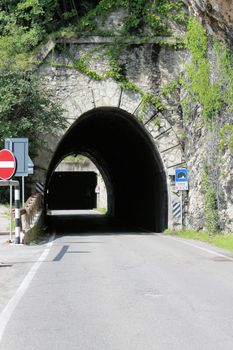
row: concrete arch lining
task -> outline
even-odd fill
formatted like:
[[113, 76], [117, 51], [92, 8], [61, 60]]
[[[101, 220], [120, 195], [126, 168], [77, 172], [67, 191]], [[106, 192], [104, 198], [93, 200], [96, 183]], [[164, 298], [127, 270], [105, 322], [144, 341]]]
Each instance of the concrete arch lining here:
[[159, 154], [149, 134], [143, 126], [130, 114], [118, 108], [108, 107], [100, 107], [89, 111], [83, 114], [69, 129], [63, 137], [56, 149], [48, 170], [46, 186], [49, 190], [49, 182], [52, 174], [56, 166], [65, 155], [71, 153], [80, 154], [88, 154], [100, 169], [102, 168], [109, 193], [110, 211], [113, 216], [128, 225], [133, 225], [149, 230], [159, 232], [166, 228], [167, 224], [167, 191], [166, 176], [163, 168], [163, 164]]

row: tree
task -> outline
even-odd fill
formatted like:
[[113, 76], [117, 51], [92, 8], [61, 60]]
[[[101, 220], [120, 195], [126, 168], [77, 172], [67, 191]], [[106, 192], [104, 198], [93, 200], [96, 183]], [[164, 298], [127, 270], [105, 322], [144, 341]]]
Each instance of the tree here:
[[52, 95], [49, 91], [45, 91], [40, 88], [38, 77], [31, 72], [26, 72], [17, 70], [12, 71], [2, 70], [0, 76], [0, 142], [2, 148], [3, 144], [4, 138], [12, 136], [13, 137], [28, 137], [30, 141], [30, 149], [32, 156], [36, 154], [36, 150], [42, 141], [42, 134], [51, 132], [54, 129], [63, 128], [65, 123], [62, 114], [62, 110], [58, 104], [53, 100]]

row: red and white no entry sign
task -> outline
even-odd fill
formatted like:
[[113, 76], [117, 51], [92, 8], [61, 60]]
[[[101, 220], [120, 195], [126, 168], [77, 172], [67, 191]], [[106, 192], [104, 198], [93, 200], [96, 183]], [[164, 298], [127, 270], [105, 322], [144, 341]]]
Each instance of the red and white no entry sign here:
[[16, 168], [16, 161], [13, 153], [10, 151], [6, 149], [2, 149], [4, 150], [0, 150], [0, 179], [7, 180], [11, 179], [15, 172]]

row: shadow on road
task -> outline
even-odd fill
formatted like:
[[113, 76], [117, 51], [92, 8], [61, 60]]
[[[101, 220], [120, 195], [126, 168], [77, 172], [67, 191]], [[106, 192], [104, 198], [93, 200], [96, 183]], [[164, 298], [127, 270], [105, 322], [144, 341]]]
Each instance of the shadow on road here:
[[59, 235], [68, 234], [88, 235], [99, 234], [103, 235], [120, 234], [132, 234], [136, 235], [149, 234], [154, 234], [139, 227], [129, 225], [128, 222], [119, 221], [114, 218], [108, 216], [100, 215], [93, 215], [56, 215], [47, 217], [47, 232], [54, 233]]

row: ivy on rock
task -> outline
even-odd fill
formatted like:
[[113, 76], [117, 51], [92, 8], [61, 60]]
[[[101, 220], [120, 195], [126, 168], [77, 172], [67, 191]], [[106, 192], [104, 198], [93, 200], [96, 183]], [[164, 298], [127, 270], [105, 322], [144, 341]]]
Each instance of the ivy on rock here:
[[[229, 110], [233, 110], [233, 62], [232, 55], [226, 45], [215, 38], [208, 36], [207, 32], [196, 18], [190, 18], [188, 25], [188, 30], [186, 36], [186, 41], [187, 47], [190, 51], [192, 59], [191, 64], [186, 64], [187, 79], [183, 77], [182, 83], [188, 94], [188, 100], [199, 103], [202, 108], [202, 114], [206, 122], [207, 126], [211, 126], [215, 120], [219, 117], [221, 111], [225, 108]], [[210, 61], [209, 56], [209, 45], [213, 47], [212, 53], [214, 56]], [[187, 99], [182, 102], [187, 105], [188, 103]], [[216, 63], [216, 66], [211, 65], [211, 61]], [[213, 80], [213, 73], [214, 72], [215, 77]]]

